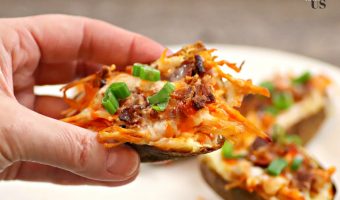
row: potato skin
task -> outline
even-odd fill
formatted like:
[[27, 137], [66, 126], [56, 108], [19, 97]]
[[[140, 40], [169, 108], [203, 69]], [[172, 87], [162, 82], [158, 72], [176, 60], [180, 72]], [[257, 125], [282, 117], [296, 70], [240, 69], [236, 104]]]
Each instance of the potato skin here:
[[[266, 200], [254, 192], [252, 193], [240, 188], [235, 188], [228, 190], [227, 191], [224, 187], [228, 182], [223, 178], [213, 169], [207, 164], [208, 160], [202, 159], [200, 163], [200, 170], [202, 175], [204, 179], [213, 190], [218, 194], [225, 200]], [[334, 199], [337, 190], [335, 185], [333, 181], [332, 185], [333, 187], [333, 198], [331, 199]]]
[[240, 188], [235, 188], [228, 190], [227, 191], [224, 187], [228, 182], [222, 178], [219, 174], [209, 167], [205, 160], [201, 160], [203, 161], [200, 164], [200, 170], [203, 177], [210, 187], [225, 200], [264, 200], [264, 199], [255, 193], [252, 193]]
[[314, 137], [325, 120], [326, 118], [326, 112], [325, 108], [322, 108], [321, 110], [305, 119], [302, 120], [291, 127], [287, 130], [287, 134], [292, 134], [300, 136], [302, 141], [302, 144], [305, 145]]
[[141, 162], [156, 162], [169, 160], [173, 160], [182, 158], [186, 158], [194, 156], [197, 156], [201, 154], [205, 154], [216, 150], [221, 148], [224, 142], [224, 138], [220, 138], [222, 139], [219, 139], [217, 144], [212, 148], [205, 148], [197, 152], [189, 152], [191, 153], [185, 152], [174, 152], [162, 150], [156, 147], [147, 145], [138, 145], [130, 143], [128, 145], [135, 149], [139, 155], [140, 157]]
[[[299, 121], [291, 127], [288, 128], [287, 131], [288, 134], [292, 134], [300, 136], [302, 141], [302, 144], [305, 145], [315, 136], [322, 124], [326, 118], [326, 111], [325, 107], [321, 108], [318, 112], [314, 114], [309, 116], [303, 120]], [[261, 103], [258, 98], [260, 98], [259, 96], [253, 95], [249, 95], [244, 98], [242, 106], [239, 109], [242, 115], [246, 116], [248, 111], [251, 110], [256, 110], [260, 107], [262, 106]]]

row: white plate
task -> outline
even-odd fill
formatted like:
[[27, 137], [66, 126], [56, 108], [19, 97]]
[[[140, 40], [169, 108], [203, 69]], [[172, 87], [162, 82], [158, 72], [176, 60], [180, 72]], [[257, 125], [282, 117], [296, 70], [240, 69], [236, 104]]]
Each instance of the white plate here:
[[[131, 199], [166, 200], [181, 199], [186, 200], [209, 199], [219, 199], [219, 197], [205, 184], [200, 175], [198, 168], [198, 164], [195, 159], [192, 159], [166, 165], [151, 165], [147, 164], [142, 166], [140, 175], [137, 180], [130, 184], [125, 186], [113, 188], [93, 186], [62, 186], [44, 183], [35, 183], [16, 181], [0, 183], [0, 200], [20, 200], [24, 199], [41, 200], [68, 200], [83, 199], [81, 200], [108, 199]], [[207, 45], [218, 49], [217, 55], [229, 61], [239, 63], [245, 60], [246, 62], [242, 72], [236, 76], [244, 78], [251, 78], [256, 82], [270, 77], [276, 72], [285, 72], [289, 71], [299, 73], [308, 70], [317, 73], [324, 73], [333, 79], [334, 85], [329, 89], [330, 97], [330, 115], [322, 127], [319, 134], [310, 142], [307, 148], [326, 166], [335, 165], [340, 171], [339, 141], [340, 143], [340, 127], [335, 124], [340, 122], [340, 89], [336, 86], [340, 84], [340, 69], [328, 64], [312, 59], [292, 54], [266, 49], [241, 46], [219, 45]], [[336, 172], [334, 179], [339, 186], [340, 181], [340, 173]], [[179, 47], [174, 45], [173, 50]]]

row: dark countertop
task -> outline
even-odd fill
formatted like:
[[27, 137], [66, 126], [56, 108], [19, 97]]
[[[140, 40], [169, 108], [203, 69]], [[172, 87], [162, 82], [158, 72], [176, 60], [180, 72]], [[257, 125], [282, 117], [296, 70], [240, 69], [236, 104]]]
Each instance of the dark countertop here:
[[283, 50], [316, 58], [340, 66], [340, 0], [326, 0], [326, 9], [313, 9], [310, 2], [303, 0], [217, 0], [172, 0], [143, 0], [138, 1], [124, 0], [108, 0], [98, 1], [90, 0], [76, 1], [60, 0], [56, 1], [42, 0], [0, 0], [0, 17], [12, 17], [46, 13], [62, 13], [80, 15], [101, 19], [125, 28], [148, 36], [164, 44], [172, 44], [189, 43], [199, 39], [209, 43], [221, 43], [259, 46]]

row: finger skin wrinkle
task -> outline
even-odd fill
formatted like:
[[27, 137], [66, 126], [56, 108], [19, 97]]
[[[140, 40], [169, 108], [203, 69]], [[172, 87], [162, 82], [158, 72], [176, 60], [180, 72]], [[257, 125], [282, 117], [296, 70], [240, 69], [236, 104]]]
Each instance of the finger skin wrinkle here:
[[92, 38], [91, 34], [89, 34], [90, 32], [87, 27], [88, 27], [88, 20], [82, 19], [81, 22], [82, 22], [81, 25], [81, 40], [80, 45], [78, 49], [77, 57], [78, 59], [82, 59], [87, 58], [88, 60], [92, 60], [93, 59], [92, 48]]
[[12, 165], [6, 168], [7, 169], [2, 172], [2, 174], [0, 171], [0, 180], [17, 180], [20, 173], [22, 164], [19, 162], [17, 162]]
[[[91, 137], [89, 137], [89, 135], [82, 134], [78, 134], [78, 130], [74, 129], [69, 126], [63, 127], [65, 126], [60, 126], [60, 128], [61, 132], [59, 133], [61, 137], [61, 144], [65, 145], [64, 146], [63, 149], [68, 151], [70, 152], [65, 152], [66, 155], [70, 155], [72, 157], [68, 158], [69, 160], [70, 166], [63, 166], [67, 169], [72, 168], [76, 173], [80, 173], [86, 170], [88, 162], [90, 162], [88, 160], [89, 152], [91, 148]], [[62, 153], [57, 153], [61, 155], [58, 156], [64, 156], [64, 154]], [[74, 138], [76, 137], [82, 137], [80, 138]]]
[[90, 144], [90, 142], [89, 137], [86, 136], [81, 139], [81, 144], [80, 142], [81, 148], [81, 150], [79, 159], [81, 168], [85, 168], [84, 167], [88, 161], [88, 155]]
[[[6, 51], [4, 46], [0, 42], [0, 83], [1, 93], [3, 93], [8, 96], [14, 98], [13, 87], [12, 77], [11, 66], [10, 68], [11, 64], [10, 54]], [[1, 41], [1, 36], [0, 39]]]
[[7, 32], [7, 28], [3, 25], [1, 26], [0, 27], [0, 73], [1, 71], [0, 78], [0, 88], [3, 88], [2, 92], [3, 92], [8, 96], [14, 97], [13, 90], [12, 68], [12, 61], [10, 53], [6, 47], [6, 44], [4, 43], [5, 39], [6, 39], [4, 34]]
[[131, 64], [129, 63], [132, 59], [133, 60], [134, 51], [136, 47], [136, 43], [139, 36], [140, 37], [139, 35], [135, 34], [133, 34], [131, 40], [128, 50], [128, 57], [127, 55], [126, 59], [125, 63], [127, 64]]
[[3, 126], [1, 127], [0, 128], [0, 139], [1, 143], [0, 148], [0, 172], [12, 164], [12, 163], [18, 159], [14, 158], [16, 157], [14, 154], [15, 151], [12, 145], [11, 144], [11, 140], [8, 136], [11, 134], [13, 134], [12, 129], [7, 126]]

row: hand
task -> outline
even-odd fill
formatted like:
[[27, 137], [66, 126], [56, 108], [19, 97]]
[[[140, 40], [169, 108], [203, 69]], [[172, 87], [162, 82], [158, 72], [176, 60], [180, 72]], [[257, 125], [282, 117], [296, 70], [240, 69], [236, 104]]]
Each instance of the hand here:
[[159, 57], [164, 47], [144, 37], [113, 26], [104, 22], [80, 17], [56, 15], [39, 16], [10, 19], [0, 19], [0, 180], [15, 180], [43, 181], [61, 184], [83, 184], [115, 186], [124, 184], [134, 180], [138, 172], [139, 164], [139, 158], [136, 152], [125, 146], [121, 146], [108, 150], [96, 141], [96, 133], [57, 120], [52, 118], [60, 118], [60, 112], [67, 107], [60, 98], [34, 95], [33, 90], [33, 85], [56, 84], [69, 82], [76, 78], [96, 71], [101, 64], [114, 64], [122, 66], [136, 62], [149, 62]]

